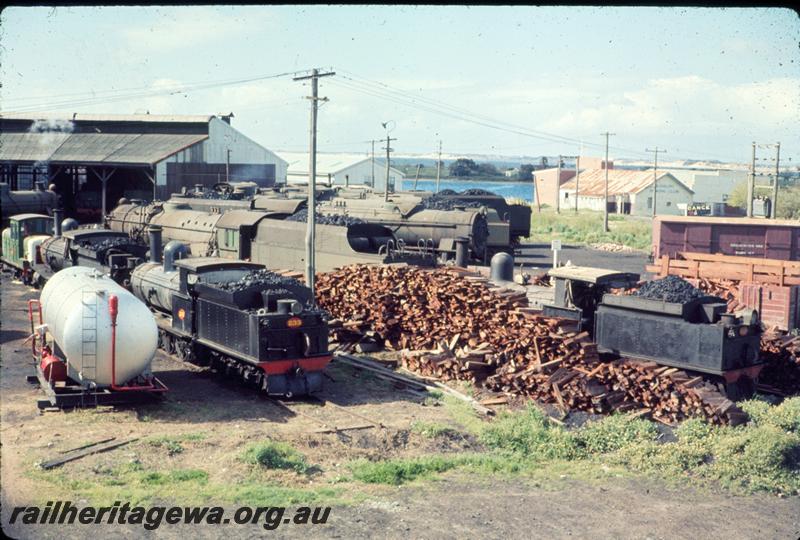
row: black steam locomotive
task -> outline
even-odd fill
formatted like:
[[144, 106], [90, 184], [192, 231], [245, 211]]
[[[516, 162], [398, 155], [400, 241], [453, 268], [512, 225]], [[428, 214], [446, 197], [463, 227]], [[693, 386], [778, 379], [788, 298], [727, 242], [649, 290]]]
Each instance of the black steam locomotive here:
[[265, 269], [264, 265], [215, 257], [182, 258], [188, 253], [186, 245], [172, 241], [164, 249], [163, 264], [160, 258], [160, 231], [151, 229], [151, 260], [134, 268], [131, 274], [131, 291], [154, 310], [160, 336], [160, 348], [186, 361], [211, 367], [217, 371], [239, 375], [243, 380], [270, 395], [292, 396], [309, 394], [321, 390], [323, 371], [332, 358], [328, 351], [328, 327], [325, 313], [314, 306], [311, 290], [296, 280], [284, 277]]

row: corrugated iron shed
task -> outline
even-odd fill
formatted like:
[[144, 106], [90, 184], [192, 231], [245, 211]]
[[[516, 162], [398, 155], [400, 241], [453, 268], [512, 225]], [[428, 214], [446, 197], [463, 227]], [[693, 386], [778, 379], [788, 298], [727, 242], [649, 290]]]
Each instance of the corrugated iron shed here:
[[[608, 169], [608, 196], [637, 193], [652, 185], [653, 181], [653, 171], [637, 171], [617, 169]], [[581, 171], [579, 182], [579, 195], [593, 197], [604, 197], [605, 181], [606, 170]], [[669, 173], [661, 173], [658, 177], [660, 183], [666, 177], [673, 179], [676, 183], [692, 194], [690, 189]], [[562, 185], [562, 190], [575, 190], [575, 178]]]
[[45, 161], [71, 136], [67, 133], [0, 133], [0, 161], [21, 161], [30, 162]]
[[207, 139], [209, 135], [185, 134], [150, 134], [84, 133], [67, 134], [63, 133], [0, 133], [0, 161], [48, 161], [52, 163], [72, 163], [113, 165], [152, 165], [192, 145]]

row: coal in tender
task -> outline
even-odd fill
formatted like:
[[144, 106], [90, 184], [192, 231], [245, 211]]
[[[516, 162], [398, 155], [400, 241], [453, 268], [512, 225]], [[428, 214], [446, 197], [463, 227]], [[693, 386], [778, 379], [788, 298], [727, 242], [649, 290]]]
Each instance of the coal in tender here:
[[460, 199], [452, 197], [445, 197], [440, 194], [422, 200], [421, 204], [425, 209], [436, 210], [453, 210], [459, 208], [478, 208], [484, 205], [480, 202]]
[[659, 300], [674, 303], [687, 303], [693, 300], [707, 296], [704, 292], [698, 289], [685, 280], [677, 276], [668, 276], [664, 278], [647, 282], [640, 287], [633, 295], [648, 299]]
[[263, 288], [268, 288], [276, 292], [284, 292], [288, 294], [290, 291], [285, 287], [302, 287], [303, 285], [296, 279], [280, 275], [274, 272], [264, 269], [250, 271], [239, 278], [240, 279], [224, 282], [215, 282], [209, 283], [213, 286], [223, 290], [234, 292], [251, 288], [255, 286]]
[[122, 237], [114, 237], [112, 238], [105, 238], [101, 240], [91, 240], [93, 239], [79, 241], [78, 244], [80, 247], [100, 251], [112, 248], [132, 246], [133, 245], [144, 245], [140, 242], [138, 242], [130, 238]]
[[[363, 224], [367, 222], [362, 219], [341, 214], [325, 215], [318, 213], [316, 215], [316, 224], [348, 227], [354, 225]], [[285, 219], [288, 221], [293, 221], [306, 222], [308, 219], [308, 209], [303, 209]]]
[[463, 191], [459, 194], [469, 196], [498, 196], [497, 194], [487, 190], [476, 188], [472, 188]]

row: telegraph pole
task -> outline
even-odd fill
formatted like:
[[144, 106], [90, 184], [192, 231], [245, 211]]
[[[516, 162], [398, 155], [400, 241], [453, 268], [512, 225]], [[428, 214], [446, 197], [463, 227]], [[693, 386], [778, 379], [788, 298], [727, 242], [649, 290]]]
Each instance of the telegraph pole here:
[[579, 182], [580, 168], [580, 155], [578, 155], [576, 159], [576, 163], [575, 192], [575, 213], [578, 213]]
[[604, 194], [604, 232], [609, 232], [608, 217], [608, 163], [609, 141], [609, 137], [616, 135], [612, 133], [606, 132], [601, 135], [605, 135], [605, 158], [604, 167], [605, 171]]
[[306, 284], [310, 289], [314, 299], [315, 273], [315, 236], [316, 214], [316, 168], [317, 134], [317, 123], [318, 101], [327, 101], [327, 98], [318, 98], [318, 80], [322, 77], [333, 76], [335, 72], [319, 73], [319, 69], [313, 69], [310, 76], [294, 77], [295, 81], [311, 79], [312, 90], [311, 103], [310, 140], [309, 173], [308, 200], [307, 206], [308, 210], [308, 216], [307, 229], [305, 241], [306, 245]]
[[555, 210], [557, 214], [560, 214], [560, 181], [561, 175], [562, 155], [558, 155], [558, 160], [555, 187]]
[[386, 175], [385, 179], [384, 200], [387, 201], [389, 200], [389, 186], [390, 164], [390, 152], [393, 150], [390, 146], [390, 142], [398, 139], [395, 138], [391, 138], [387, 132], [386, 143]]
[[773, 195], [771, 207], [771, 218], [776, 220], [777, 216], [777, 202], [778, 194], [779, 172], [780, 148], [780, 142], [776, 143], [775, 174], [773, 188]]
[[228, 148], [226, 151], [226, 183], [230, 183], [229, 177], [230, 157], [231, 150]]
[[416, 191], [417, 189], [417, 185], [419, 177], [420, 170], [421, 168], [421, 164], [419, 164], [418, 163], [415, 177], [413, 190]]
[[756, 142], [752, 142], [752, 158], [750, 175], [747, 187], [746, 216], [746, 217], [751, 218], [753, 217], [753, 202], [755, 185], [756, 155]]
[[442, 143], [441, 139], [439, 142], [439, 146], [437, 164], [437, 172], [436, 177], [435, 192], [438, 193], [439, 191], [440, 183], [441, 163]]
[[379, 141], [375, 140], [370, 140], [372, 151], [371, 149], [372, 160], [371, 158], [372, 164], [371, 162], [372, 168], [372, 172], [371, 177], [372, 187], [373, 191], [375, 187], [375, 143]]
[[661, 152], [665, 153], [668, 152], [664, 149], [659, 149], [657, 146], [653, 149], [646, 149], [646, 152], [654, 153], [654, 168], [653, 191], [652, 203], [653, 202], [652, 216], [656, 218], [657, 212], [657, 163], [658, 153]]
[[[561, 168], [563, 159], [577, 159], [576, 164], [579, 163], [579, 156], [565, 155], [558, 155], [559, 160], [557, 173], [556, 190], [556, 212], [560, 214], [560, 188]], [[576, 204], [576, 212], [577, 210], [577, 202]], [[577, 189], [576, 192], [577, 195]]]

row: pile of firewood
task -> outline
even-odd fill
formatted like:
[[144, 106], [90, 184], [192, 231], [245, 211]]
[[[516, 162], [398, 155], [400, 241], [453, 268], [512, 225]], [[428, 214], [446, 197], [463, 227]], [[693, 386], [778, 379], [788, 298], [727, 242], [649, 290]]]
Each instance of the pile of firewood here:
[[351, 339], [370, 330], [384, 347], [391, 350], [420, 350], [433, 349], [442, 341], [450, 342], [455, 335], [474, 346], [489, 339], [491, 333], [496, 340], [502, 333], [509, 340], [510, 329], [504, 329], [513, 310], [528, 305], [525, 292], [492, 289], [485, 278], [465, 276], [457, 269], [428, 270], [407, 266], [362, 266], [348, 266], [333, 273], [321, 274], [317, 277], [316, 293], [318, 304], [342, 322], [341, 328], [332, 328], [333, 339]]
[[772, 328], [763, 333], [761, 339], [761, 355], [766, 361], [766, 365], [759, 376], [759, 386], [764, 390], [783, 395], [789, 395], [800, 394], [800, 337], [790, 335]]
[[732, 313], [747, 307], [739, 303], [739, 288], [740, 282], [736, 280], [700, 278], [698, 279], [688, 279], [688, 281], [708, 295], [722, 298], [728, 303], [728, 312]]
[[694, 415], [701, 415], [720, 423], [739, 423], [744, 414], [714, 390], [678, 370], [626, 359], [602, 364], [587, 332], [577, 332], [573, 321], [543, 317], [529, 309], [524, 294], [491, 286], [486, 280], [455, 269], [428, 270], [403, 266], [354, 266], [317, 277], [317, 297], [319, 304], [335, 317], [331, 329], [334, 341], [348, 342], [362, 348], [365, 343], [403, 351], [402, 362], [406, 368], [425, 376], [446, 380], [466, 380], [506, 394], [529, 396], [542, 402], [554, 404], [565, 413], [571, 409], [602, 413], [648, 408], [656, 420], [670, 423]]

